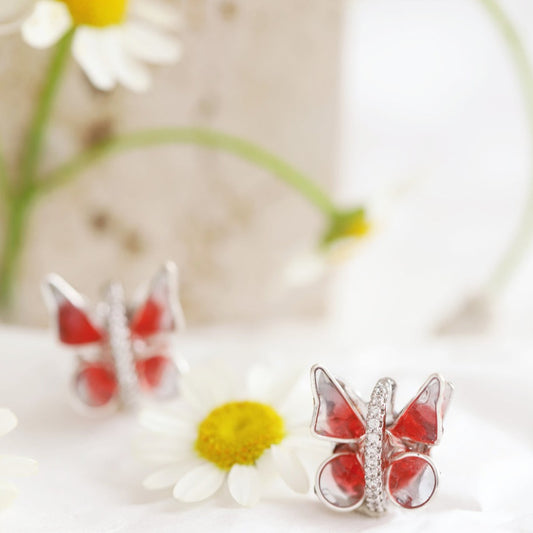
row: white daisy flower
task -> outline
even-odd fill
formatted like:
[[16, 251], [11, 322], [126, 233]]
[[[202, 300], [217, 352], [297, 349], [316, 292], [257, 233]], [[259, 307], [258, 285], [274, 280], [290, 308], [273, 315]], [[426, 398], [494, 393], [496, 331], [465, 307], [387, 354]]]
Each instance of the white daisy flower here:
[[288, 263], [282, 273], [282, 284], [287, 287], [294, 288], [306, 286], [315, 283], [324, 277], [328, 271], [346, 262], [352, 257], [362, 241], [372, 230], [372, 226], [369, 221], [366, 209], [359, 208], [339, 213], [331, 220], [320, 246], [312, 251], [296, 254]]
[[[15, 456], [0, 454], [0, 510], [10, 505], [17, 495], [17, 489], [8, 479], [15, 476], [26, 476], [35, 473], [37, 466], [36, 460]], [[9, 410], [4, 408], [0, 408], [0, 436], [7, 434], [15, 428], [17, 424], [17, 420], [14, 414]]]
[[74, 56], [94, 86], [103, 91], [114, 89], [118, 83], [136, 92], [146, 91], [150, 84], [150, 74], [144, 63], [167, 64], [177, 61], [181, 54], [180, 43], [169, 35], [168, 31], [177, 28], [179, 21], [177, 12], [151, 0], [37, 0], [30, 15], [22, 24], [22, 34], [25, 41], [34, 48], [47, 48], [55, 44], [71, 29], [76, 28], [71, 49]]
[[295, 375], [275, 380], [262, 368], [255, 368], [247, 377], [245, 386], [237, 386], [232, 376], [218, 366], [207, 369], [196, 369], [182, 379], [182, 402], [172, 407], [145, 409], [140, 416], [141, 424], [149, 431], [139, 442], [139, 452], [143, 458], [164, 465], [144, 480], [144, 487], [151, 490], [173, 487], [173, 497], [183, 502], [195, 502], [210, 498], [226, 481], [231, 496], [242, 506], [252, 506], [259, 500], [268, 481], [277, 474], [294, 492], [305, 493], [309, 488], [309, 476], [302, 460], [304, 454], [315, 446], [309, 432], [309, 420], [312, 407], [308, 401], [303, 407], [297, 403], [298, 395], [294, 393]]

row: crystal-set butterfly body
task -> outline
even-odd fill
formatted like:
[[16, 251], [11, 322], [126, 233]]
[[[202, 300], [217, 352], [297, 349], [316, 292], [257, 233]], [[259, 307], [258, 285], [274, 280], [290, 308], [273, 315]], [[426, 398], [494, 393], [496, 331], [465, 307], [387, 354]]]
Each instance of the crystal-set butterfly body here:
[[315, 482], [315, 491], [320, 500], [330, 508], [340, 511], [351, 511], [362, 507], [368, 514], [379, 515], [385, 512], [389, 501], [405, 509], [416, 509], [426, 504], [435, 492], [438, 482], [438, 472], [430, 457], [431, 447], [439, 443], [442, 433], [442, 420], [448, 406], [453, 388], [440, 375], [434, 374], [429, 377], [412, 401], [398, 414], [393, 409], [396, 384], [391, 378], [385, 378], [378, 381], [367, 404], [333, 377], [322, 366], [314, 365], [311, 371], [311, 381], [315, 406], [311, 426], [312, 433], [317, 437], [328, 441], [334, 444], [333, 454], [318, 469]]
[[118, 408], [134, 405], [142, 394], [162, 399], [174, 396], [177, 391], [178, 376], [182, 362], [176, 363], [170, 353], [171, 335], [184, 327], [183, 314], [177, 298], [177, 269], [173, 263], [167, 262], [153, 279], [147, 295], [140, 305], [130, 311], [126, 306], [122, 284], [114, 282], [108, 286], [104, 299], [96, 308], [94, 313], [90, 313], [83, 297], [59, 276], [52, 274], [46, 280], [43, 286], [44, 296], [56, 324], [59, 342], [76, 350], [77, 366], [72, 384], [77, 405], [90, 414], [112, 412]]

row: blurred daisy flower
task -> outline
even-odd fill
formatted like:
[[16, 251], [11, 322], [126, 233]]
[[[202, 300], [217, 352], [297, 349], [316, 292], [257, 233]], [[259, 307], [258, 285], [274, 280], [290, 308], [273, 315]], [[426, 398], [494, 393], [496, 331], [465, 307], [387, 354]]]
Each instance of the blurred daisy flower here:
[[320, 280], [330, 271], [348, 262], [360, 249], [360, 245], [370, 236], [374, 236], [389, 224], [399, 203], [410, 193], [420, 186], [426, 175], [425, 173], [417, 173], [401, 180], [392, 187], [382, 191], [366, 202], [364, 207], [359, 206], [345, 209], [334, 210], [330, 215], [326, 228], [318, 245], [314, 249], [301, 252], [291, 258], [282, 273], [281, 285], [290, 288], [297, 288], [312, 284]]
[[[8, 479], [15, 476], [26, 476], [35, 473], [37, 469], [37, 462], [31, 459], [15, 456], [0, 454], [0, 510], [9, 506], [17, 495], [17, 489]], [[0, 436], [7, 434], [15, 428], [17, 424], [17, 420], [14, 414], [9, 410], [4, 408], [0, 408]]]
[[170, 31], [177, 28], [179, 21], [178, 13], [153, 0], [37, 0], [30, 15], [22, 24], [22, 34], [25, 41], [34, 48], [47, 48], [55, 44], [71, 30], [74, 30], [72, 49], [73, 54], [93, 85], [98, 89], [106, 91], [115, 88], [118, 83], [136, 92], [146, 91], [150, 84], [150, 74], [144, 63], [159, 64], [167, 64], [175, 62], [179, 59], [181, 51], [179, 42], [169, 35]]
[[319, 245], [315, 251], [302, 254], [294, 258], [287, 266], [283, 274], [285, 285], [292, 287], [304, 286], [318, 281], [331, 268], [343, 263], [353, 256], [359, 244], [371, 231], [372, 227], [366, 209], [358, 207], [353, 209], [339, 212], [333, 215]]
[[302, 408], [295, 393], [296, 376], [275, 378], [266, 368], [255, 368], [247, 377], [245, 385], [238, 386], [234, 376], [217, 366], [194, 370], [183, 378], [183, 403], [171, 407], [145, 410], [141, 414], [141, 424], [148, 430], [139, 443], [139, 452], [142, 458], [166, 465], [143, 480], [145, 488], [152, 490], [173, 487], [173, 497], [184, 502], [195, 502], [207, 499], [226, 483], [233, 500], [244, 506], [254, 505], [260, 498], [268, 481], [277, 475], [294, 491], [305, 494], [309, 488], [309, 477], [302, 461], [307, 451], [312, 451], [314, 445], [308, 427], [311, 405], [306, 402]]

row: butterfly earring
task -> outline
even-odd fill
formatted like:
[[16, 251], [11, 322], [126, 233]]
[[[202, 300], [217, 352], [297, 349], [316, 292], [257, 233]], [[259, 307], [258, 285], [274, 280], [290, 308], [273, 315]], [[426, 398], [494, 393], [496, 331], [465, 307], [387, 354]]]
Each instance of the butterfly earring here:
[[119, 283], [111, 283], [108, 287], [104, 299], [91, 314], [83, 297], [57, 274], [49, 275], [43, 285], [43, 294], [56, 324], [57, 336], [61, 343], [76, 350], [77, 365], [72, 383], [72, 387], [77, 405], [90, 414], [106, 413], [136, 404], [142, 394], [161, 399], [172, 397], [177, 393], [178, 376], [184, 365], [183, 361], [176, 362], [171, 355], [171, 335], [184, 327], [183, 314], [177, 298], [177, 268], [172, 262], [164, 265], [151, 282], [147, 295], [140, 305], [133, 309], [126, 308], [123, 286]]
[[438, 483], [438, 472], [430, 456], [431, 447], [439, 443], [442, 433], [442, 423], [453, 390], [452, 385], [437, 374], [430, 375], [413, 400], [398, 414], [393, 409], [396, 384], [391, 378], [380, 379], [375, 386], [368, 404], [333, 377], [322, 366], [316, 365], [311, 369], [311, 381], [314, 399], [314, 411], [310, 430], [316, 437], [329, 441], [334, 445], [333, 454], [318, 469], [315, 482], [315, 491], [319, 499], [330, 508], [340, 511], [350, 511], [362, 507], [368, 514], [379, 515], [385, 512], [389, 501], [405, 509], [414, 509], [424, 506], [434, 494]]

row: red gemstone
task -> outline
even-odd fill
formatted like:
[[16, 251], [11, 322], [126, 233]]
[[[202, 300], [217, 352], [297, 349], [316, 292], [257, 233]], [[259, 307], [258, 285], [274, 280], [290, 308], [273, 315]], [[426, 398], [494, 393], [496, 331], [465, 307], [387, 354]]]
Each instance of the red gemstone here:
[[420, 443], [429, 444], [435, 444], [438, 438], [438, 434], [440, 421], [438, 417], [437, 406], [441, 392], [441, 384], [439, 379], [435, 376], [428, 382], [417, 396], [400, 415], [397, 420], [389, 429], [392, 434], [399, 438], [406, 438]]
[[436, 473], [431, 463], [423, 457], [406, 455], [394, 461], [389, 468], [388, 481], [389, 492], [393, 500], [399, 505], [408, 509], [412, 509], [420, 507], [427, 503], [435, 491], [437, 483]]
[[361, 503], [364, 497], [365, 491], [365, 480], [363, 468], [355, 453], [345, 453], [338, 455], [334, 455], [325, 465], [320, 472], [318, 480], [318, 487], [322, 495], [328, 502], [337, 507], [344, 508], [351, 508], [355, 507]]
[[105, 405], [115, 396], [118, 387], [116, 379], [114, 374], [109, 367], [101, 364], [93, 364], [95, 365], [86, 366], [79, 372], [76, 378], [75, 385], [78, 395], [82, 402], [91, 407], [101, 407]]
[[356, 439], [362, 436], [365, 432], [365, 428], [363, 420], [357, 409], [344, 395], [340, 385], [334, 380], [321, 368], [316, 368], [314, 375], [315, 382], [318, 395], [318, 404], [314, 429], [318, 435], [325, 436], [334, 439]]
[[139, 360], [136, 363], [137, 371], [141, 388], [160, 398], [168, 398], [174, 396], [177, 391], [177, 369], [174, 363], [170, 358], [159, 355], [154, 356]]
[[65, 299], [58, 305], [58, 319], [59, 337], [62, 343], [73, 345], [81, 345], [102, 341], [102, 334], [93, 324], [87, 315], [86, 312], [72, 304], [71, 302]]

